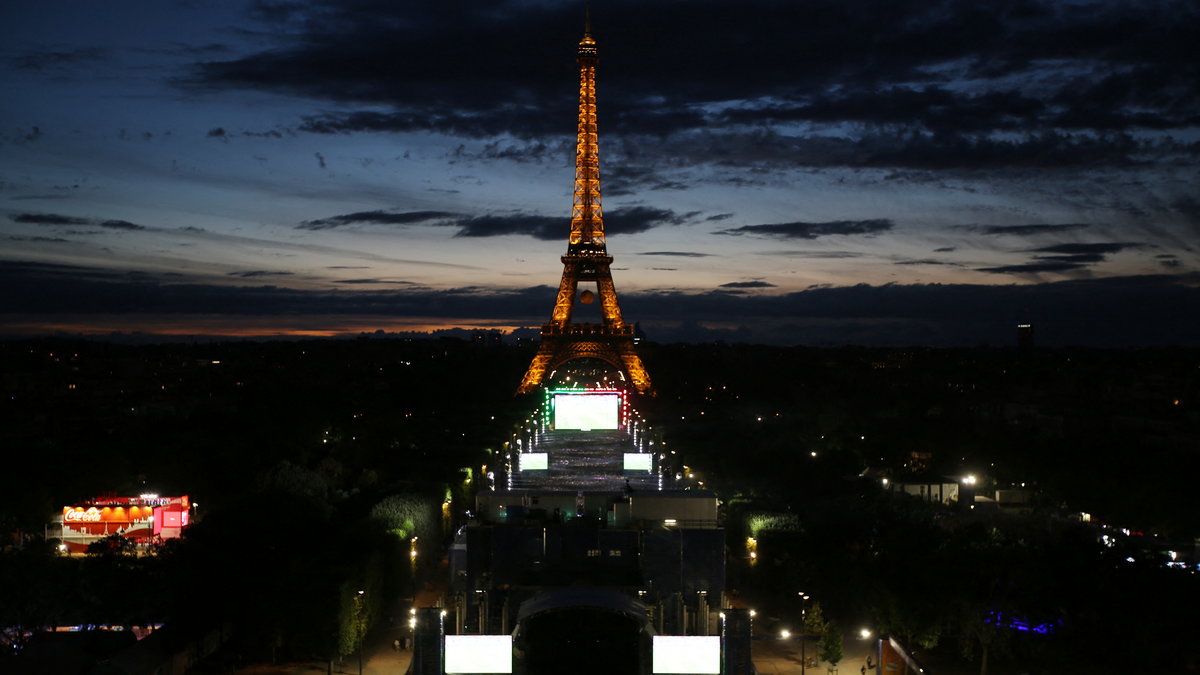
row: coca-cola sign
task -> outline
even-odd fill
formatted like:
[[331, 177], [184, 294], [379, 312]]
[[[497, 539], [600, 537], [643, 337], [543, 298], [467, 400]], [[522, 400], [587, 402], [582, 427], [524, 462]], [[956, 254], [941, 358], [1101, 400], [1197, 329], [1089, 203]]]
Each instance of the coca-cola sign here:
[[63, 516], [65, 522], [100, 522], [103, 516], [99, 510], [93, 508], [85, 511], [77, 510], [65, 510]]

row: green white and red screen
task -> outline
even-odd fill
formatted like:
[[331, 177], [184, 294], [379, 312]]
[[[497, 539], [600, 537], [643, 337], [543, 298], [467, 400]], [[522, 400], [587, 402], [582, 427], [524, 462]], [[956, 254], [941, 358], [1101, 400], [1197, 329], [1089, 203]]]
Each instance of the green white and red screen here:
[[555, 394], [554, 399], [554, 428], [559, 430], [572, 429], [584, 430], [617, 429], [620, 425], [620, 415], [621, 397], [619, 393], [604, 393], [582, 394]]

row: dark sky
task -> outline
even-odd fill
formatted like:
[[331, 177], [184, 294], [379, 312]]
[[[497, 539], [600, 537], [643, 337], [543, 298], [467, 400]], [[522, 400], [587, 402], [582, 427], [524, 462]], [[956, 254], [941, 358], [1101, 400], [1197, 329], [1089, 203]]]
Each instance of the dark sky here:
[[[625, 316], [661, 341], [719, 339], [787, 344], [1012, 344], [1017, 322], [1032, 321], [1041, 344], [1200, 344], [1200, 5], [1194, 2], [932, 1], [728, 2], [592, 2], [593, 34], [599, 44], [600, 153], [608, 245]], [[0, 322], [3, 334], [143, 332], [176, 335], [325, 335], [345, 332], [536, 327], [549, 317], [570, 217], [577, 81], [574, 53], [584, 22], [581, 2], [427, 3], [355, 0], [200, 3], [162, 2], [9, 2], [0, 7], [0, 232]]]

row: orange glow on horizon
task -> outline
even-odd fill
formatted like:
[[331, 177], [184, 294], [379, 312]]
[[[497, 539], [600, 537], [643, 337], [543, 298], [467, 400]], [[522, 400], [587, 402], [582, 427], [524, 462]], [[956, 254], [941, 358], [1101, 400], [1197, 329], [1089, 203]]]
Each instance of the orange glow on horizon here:
[[450, 318], [322, 315], [300, 316], [174, 315], [116, 315], [52, 317], [41, 319], [0, 315], [0, 321], [9, 335], [29, 335], [68, 334], [94, 336], [113, 334], [140, 334], [177, 337], [190, 336], [240, 338], [313, 338], [351, 336], [382, 330], [386, 333], [428, 333], [455, 329], [511, 332], [518, 329], [535, 327], [541, 324], [534, 320], [527, 324], [515, 324], [509, 321]]

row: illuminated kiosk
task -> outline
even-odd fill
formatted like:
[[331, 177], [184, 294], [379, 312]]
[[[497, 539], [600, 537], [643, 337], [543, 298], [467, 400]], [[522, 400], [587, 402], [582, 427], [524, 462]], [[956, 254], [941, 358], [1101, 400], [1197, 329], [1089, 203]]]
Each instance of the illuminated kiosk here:
[[147, 545], [158, 541], [180, 537], [184, 528], [190, 524], [191, 503], [186, 495], [179, 497], [162, 497], [152, 494], [145, 494], [137, 497], [100, 497], [81, 504], [65, 506], [55, 524], [61, 528], [60, 537], [64, 552], [83, 553], [92, 544], [118, 533], [137, 544]]

